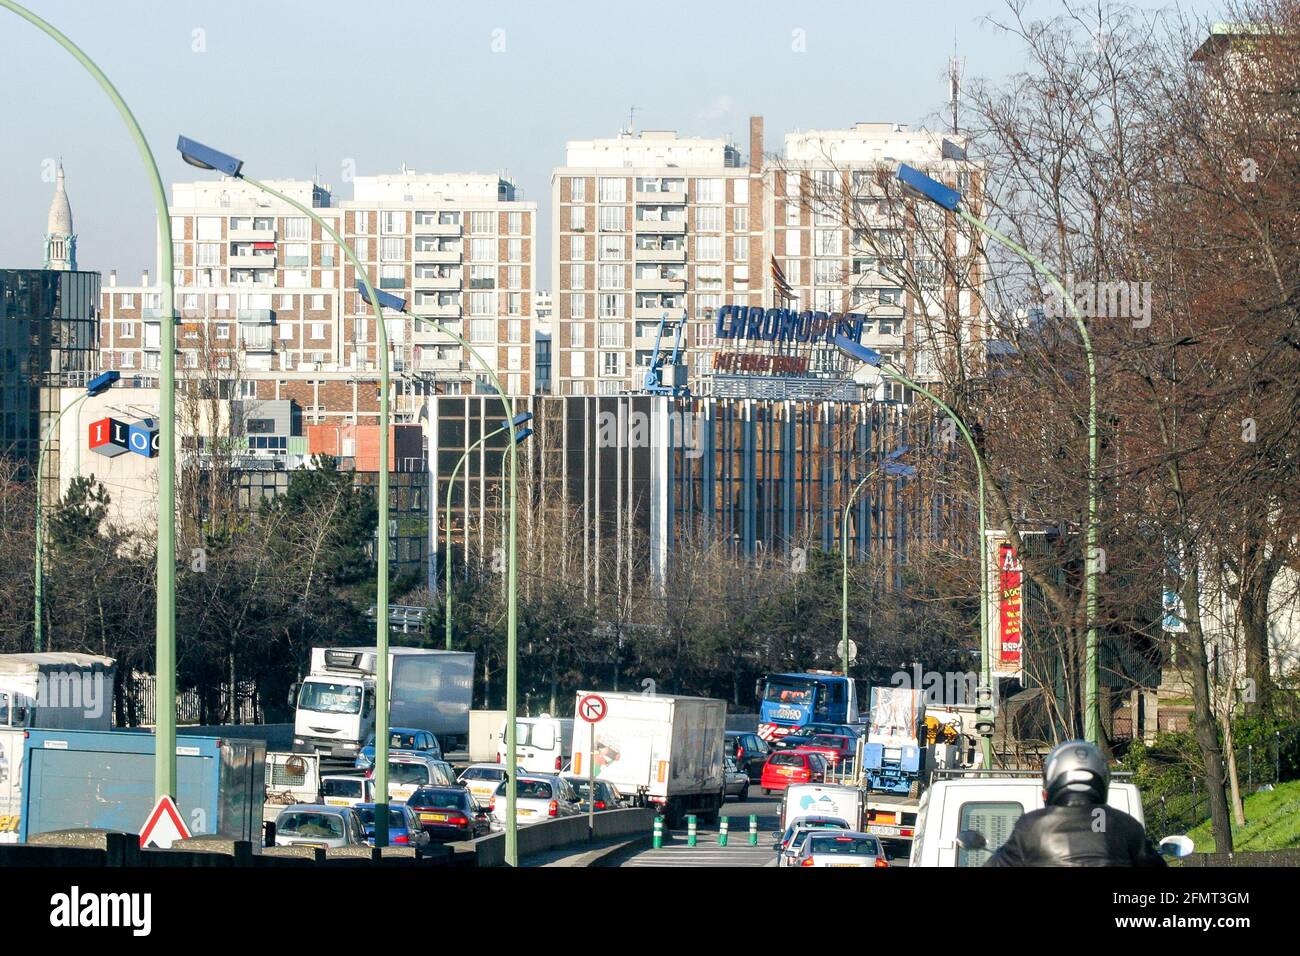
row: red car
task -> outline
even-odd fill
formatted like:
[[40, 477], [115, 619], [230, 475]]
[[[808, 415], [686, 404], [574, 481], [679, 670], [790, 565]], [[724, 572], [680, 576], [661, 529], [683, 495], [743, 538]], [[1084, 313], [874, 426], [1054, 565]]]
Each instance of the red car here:
[[837, 769], [843, 762], [850, 761], [854, 758], [856, 746], [856, 739], [847, 736], [827, 734], [818, 734], [808, 738], [794, 748], [795, 752], [810, 752], [822, 754], [833, 769]]
[[827, 759], [822, 753], [798, 750], [774, 752], [764, 765], [759, 783], [764, 794], [783, 790], [791, 784], [814, 783], [824, 782], [827, 765]]

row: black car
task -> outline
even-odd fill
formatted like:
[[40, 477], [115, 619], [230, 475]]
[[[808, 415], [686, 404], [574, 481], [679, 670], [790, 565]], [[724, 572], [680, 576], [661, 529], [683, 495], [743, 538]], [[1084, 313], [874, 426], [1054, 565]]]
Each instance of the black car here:
[[850, 737], [855, 740], [865, 731], [865, 725], [842, 724], [818, 722], [796, 728], [776, 741], [773, 749], [778, 750], [792, 749], [808, 742], [809, 738], [822, 734], [826, 734]]
[[488, 834], [491, 829], [490, 818], [486, 809], [477, 806], [471, 794], [463, 787], [420, 787], [408, 798], [407, 805], [415, 814], [423, 830], [435, 841], [451, 841], [471, 839]]
[[738, 768], [747, 773], [752, 781], [758, 781], [761, 777], [763, 767], [771, 751], [770, 745], [755, 733], [741, 732], [727, 732], [724, 736], [724, 756], [734, 758]]

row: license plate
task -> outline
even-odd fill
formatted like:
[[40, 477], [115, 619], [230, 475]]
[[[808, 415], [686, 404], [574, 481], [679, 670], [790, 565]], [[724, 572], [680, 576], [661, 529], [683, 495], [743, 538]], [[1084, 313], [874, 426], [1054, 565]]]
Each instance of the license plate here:
[[521, 816], [530, 817], [535, 815], [535, 811], [530, 809], [518, 809], [518, 815]]
[[827, 866], [834, 868], [858, 868], [861, 866], [858, 864], [847, 863], [849, 864], [831, 864]]
[[426, 813], [419, 814], [419, 819], [423, 822], [445, 822], [448, 818], [448, 814]]
[[871, 834], [896, 836], [900, 834], [901, 828], [893, 826], [877, 825], [869, 825], [867, 832]]
[[791, 768], [785, 767], [778, 768], [778, 773], [783, 776], [790, 776], [794, 772]]
[[345, 806], [350, 805], [350, 802], [344, 799], [334, 798], [326, 798], [326, 805], [333, 806]]

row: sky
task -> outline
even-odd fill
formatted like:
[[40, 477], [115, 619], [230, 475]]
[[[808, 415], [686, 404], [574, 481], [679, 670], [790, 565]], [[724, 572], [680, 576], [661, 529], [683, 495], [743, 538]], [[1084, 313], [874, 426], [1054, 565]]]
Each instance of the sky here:
[[[967, 78], [995, 79], [1025, 68], [1020, 44], [985, 21], [986, 13], [1004, 13], [1003, 0], [678, 2], [371, 0], [26, 0], [27, 7], [69, 35], [110, 78], [143, 127], [166, 185], [209, 176], [182, 163], [173, 148], [180, 133], [241, 157], [247, 173], [261, 179], [320, 177], [338, 201], [352, 198], [345, 168], [366, 175], [400, 171], [504, 173], [518, 181], [524, 199], [539, 202], [539, 287], [549, 287], [550, 175], [564, 160], [565, 140], [615, 136], [632, 115], [637, 129], [674, 129], [685, 135], [733, 138], [747, 155], [748, 116], [764, 116], [767, 151], [779, 150], [783, 134], [798, 129], [843, 128], [864, 120], [940, 126], [954, 44]], [[144, 167], [119, 115], [88, 73], [48, 37], [7, 10], [0, 11], [0, 267], [39, 267], [56, 163], [62, 160], [78, 238], [78, 266], [134, 282], [154, 261], [154, 206]], [[1046, 17], [1061, 12], [1061, 0], [1034, 0], [1030, 12]], [[1183, 0], [1183, 10], [1211, 13], [1214, 3]]]

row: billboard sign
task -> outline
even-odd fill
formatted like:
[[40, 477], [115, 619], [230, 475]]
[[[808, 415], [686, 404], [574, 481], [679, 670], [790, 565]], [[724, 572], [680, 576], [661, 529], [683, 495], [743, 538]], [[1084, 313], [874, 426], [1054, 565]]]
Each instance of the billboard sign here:
[[130, 423], [109, 417], [90, 423], [88, 431], [88, 442], [90, 450], [111, 458], [130, 452], [149, 458], [157, 457], [159, 450], [159, 430], [156, 420], [150, 419]]
[[1020, 678], [1023, 671], [1023, 590], [1024, 576], [1023, 565], [1002, 531], [988, 531], [989, 577], [989, 597], [990, 601], [988, 645], [990, 671], [995, 676]]
[[871, 689], [871, 710], [867, 738], [868, 742], [892, 748], [918, 745], [918, 726], [922, 719], [922, 691], [914, 688], [877, 686]]

